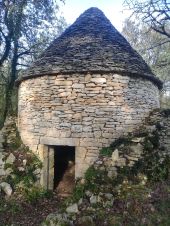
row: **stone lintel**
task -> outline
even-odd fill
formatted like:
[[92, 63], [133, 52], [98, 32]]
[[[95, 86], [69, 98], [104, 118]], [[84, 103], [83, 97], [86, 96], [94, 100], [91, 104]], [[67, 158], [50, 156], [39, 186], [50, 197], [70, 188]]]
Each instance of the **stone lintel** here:
[[49, 145], [56, 145], [71, 146], [79, 146], [79, 139], [75, 138], [58, 138], [46, 137], [42, 137], [40, 140], [40, 144]]

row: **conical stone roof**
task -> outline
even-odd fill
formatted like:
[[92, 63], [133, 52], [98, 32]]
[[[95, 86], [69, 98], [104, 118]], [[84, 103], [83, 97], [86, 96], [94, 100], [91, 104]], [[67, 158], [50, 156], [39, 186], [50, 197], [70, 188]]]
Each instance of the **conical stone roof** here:
[[161, 85], [161, 81], [155, 77], [150, 68], [142, 58], [130, 45], [124, 37], [120, 34], [106, 17], [100, 9], [96, 8], [91, 8], [87, 10], [69, 27], [65, 31], [60, 37], [56, 38], [46, 50], [30, 68], [24, 72], [18, 81], [19, 82], [26, 79], [38, 76], [54, 74], [66, 74], [81, 73], [86, 73], [90, 72], [95, 73], [103, 73], [114, 72], [132, 76], [141, 76], [153, 81], [160, 89]]

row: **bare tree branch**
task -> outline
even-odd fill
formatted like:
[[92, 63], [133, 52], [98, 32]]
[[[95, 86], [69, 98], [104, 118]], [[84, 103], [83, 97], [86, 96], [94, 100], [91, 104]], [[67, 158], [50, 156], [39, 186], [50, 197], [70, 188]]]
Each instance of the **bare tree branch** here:
[[134, 15], [149, 26], [150, 26], [150, 28], [159, 33], [167, 37], [168, 38], [170, 38], [170, 2], [169, 2], [165, 0], [149, 0], [145, 1], [139, 0], [125, 0], [124, 3], [125, 7], [126, 7], [134, 12], [132, 13], [133, 17]]

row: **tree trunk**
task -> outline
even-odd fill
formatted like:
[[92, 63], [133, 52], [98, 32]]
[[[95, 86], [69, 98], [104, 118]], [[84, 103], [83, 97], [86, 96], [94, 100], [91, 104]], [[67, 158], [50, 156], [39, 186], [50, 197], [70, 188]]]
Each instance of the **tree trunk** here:
[[7, 116], [16, 114], [16, 113], [13, 106], [12, 100], [14, 93], [14, 84], [15, 84], [17, 69], [16, 71], [17, 66], [18, 56], [18, 41], [14, 43], [14, 50], [13, 57], [11, 63], [11, 71], [9, 77], [9, 79], [6, 86], [5, 104], [4, 115], [4, 122]]

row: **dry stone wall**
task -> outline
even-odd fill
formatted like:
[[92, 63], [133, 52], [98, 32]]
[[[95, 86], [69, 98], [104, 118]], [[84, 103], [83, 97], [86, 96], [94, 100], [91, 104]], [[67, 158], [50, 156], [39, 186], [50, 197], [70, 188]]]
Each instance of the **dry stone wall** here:
[[4, 166], [4, 160], [3, 162], [4, 154], [4, 146], [3, 148], [4, 139], [2, 131], [0, 131], [0, 176], [1, 176], [5, 175]]
[[145, 125], [148, 131], [151, 132], [152, 132], [153, 129], [157, 129], [158, 132], [160, 145], [163, 147], [162, 151], [165, 155], [169, 155], [170, 157], [170, 109], [164, 109], [162, 110], [156, 110], [152, 112], [151, 113], [148, 118], [149, 119], [146, 119]]
[[23, 142], [31, 148], [35, 152], [40, 155], [42, 150], [43, 145], [63, 145], [76, 146], [76, 176], [82, 176], [83, 172], [87, 169], [90, 164], [95, 161], [98, 155], [100, 148], [109, 146], [112, 141], [121, 136], [131, 132], [139, 126], [144, 118], [149, 115], [149, 113], [152, 109], [159, 108], [159, 92], [157, 87], [150, 81], [144, 79], [119, 75], [120, 74], [90, 74], [56, 75], [44, 76], [26, 80], [21, 83], [19, 88], [18, 121], [18, 126]]
[[[156, 109], [150, 113], [148, 117], [144, 120], [139, 130], [135, 131], [131, 134], [123, 139], [121, 139], [113, 144], [112, 143], [112, 147], [108, 147], [111, 152], [110, 156], [106, 150], [102, 150], [101, 154], [92, 166], [97, 169], [102, 169], [104, 168], [107, 172], [108, 177], [115, 178], [118, 174], [118, 169], [126, 166], [130, 167], [129, 169], [133, 166], [140, 160], [144, 161], [148, 158], [148, 154], [150, 154], [150, 159], [153, 155], [159, 156], [159, 160], [164, 161], [162, 160], [167, 159], [167, 156], [170, 156], [170, 109]], [[147, 148], [149, 143], [150, 150], [145, 157], [146, 150], [146, 146]], [[157, 161], [154, 158], [153, 161]], [[118, 145], [115, 147], [116, 143]], [[146, 181], [148, 179], [145, 177]]]
[[8, 163], [13, 164], [14, 160], [14, 155], [11, 153], [10, 152], [8, 147], [7, 146], [13, 142], [16, 138], [16, 117], [10, 116], [8, 116], [5, 121], [2, 130], [0, 130], [0, 177], [2, 176], [6, 176], [10, 174], [11, 170], [9, 169], [5, 169], [5, 164]]

